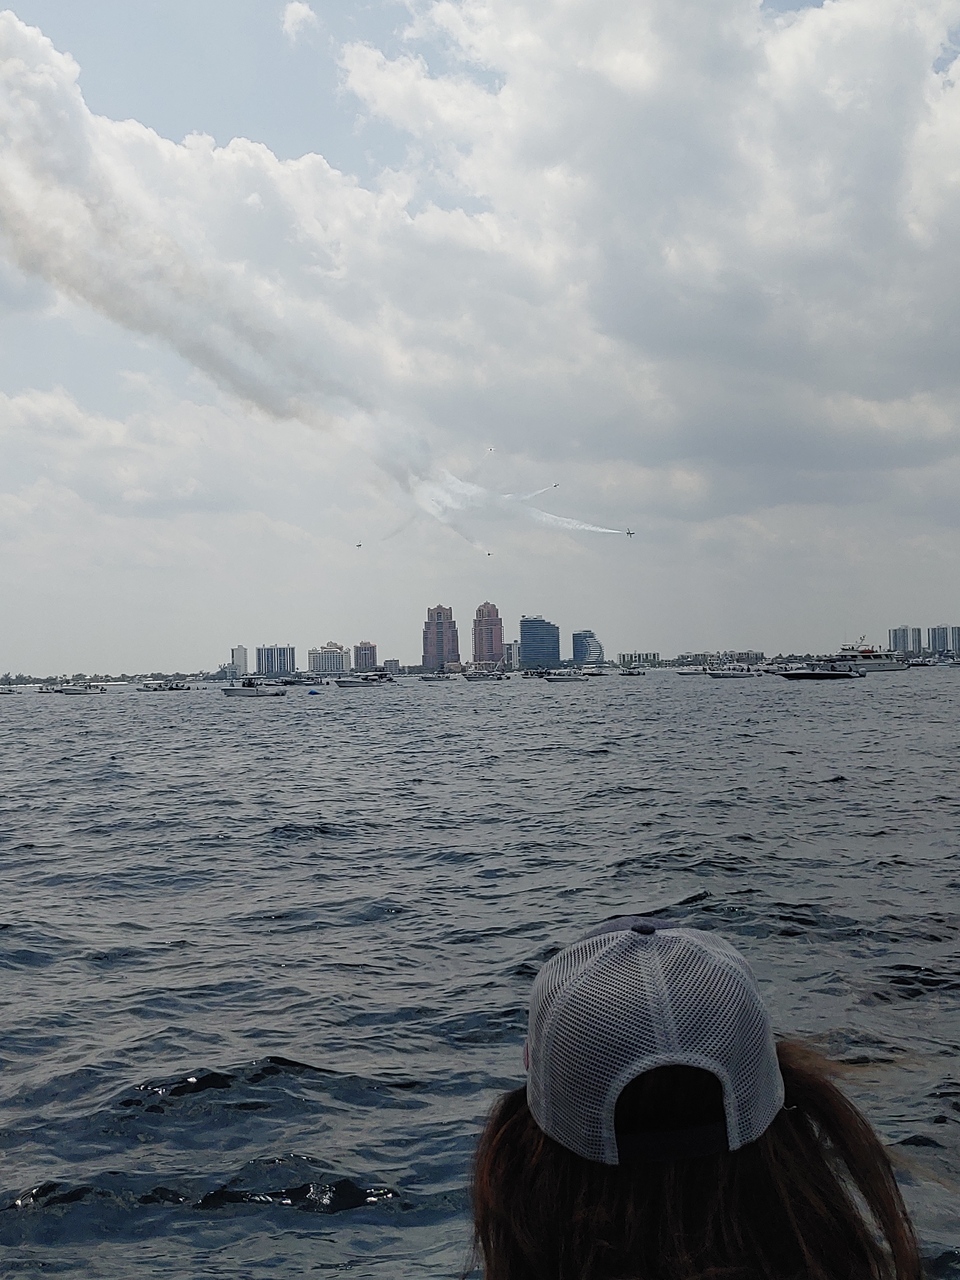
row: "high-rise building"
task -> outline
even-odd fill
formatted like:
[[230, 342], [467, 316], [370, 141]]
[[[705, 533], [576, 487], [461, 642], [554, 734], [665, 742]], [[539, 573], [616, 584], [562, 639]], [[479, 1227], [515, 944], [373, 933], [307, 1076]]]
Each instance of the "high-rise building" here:
[[423, 646], [422, 663], [424, 671], [429, 672], [443, 670], [447, 664], [459, 664], [460, 660], [457, 626], [453, 618], [452, 608], [439, 605], [428, 609], [423, 631]]
[[520, 653], [521, 667], [526, 670], [558, 667], [560, 662], [560, 643], [559, 626], [537, 615], [532, 617], [522, 616], [520, 622]]
[[895, 653], [905, 655], [917, 655], [921, 653], [922, 647], [921, 629], [903, 625], [889, 630], [889, 649]]
[[946, 652], [949, 647], [949, 634], [950, 628], [946, 625], [938, 625], [928, 629], [928, 648], [932, 654], [941, 654]]
[[367, 641], [361, 641], [353, 648], [354, 660], [354, 670], [358, 672], [374, 670], [377, 666], [377, 647], [374, 643]]
[[950, 642], [949, 649], [955, 656], [960, 656], [960, 627], [956, 626], [950, 626]]
[[604, 659], [604, 651], [601, 643], [592, 630], [583, 630], [572, 633], [572, 647], [573, 661], [576, 666], [602, 663]]
[[236, 677], [248, 675], [248, 653], [246, 647], [242, 645], [238, 645], [231, 648], [231, 655], [230, 664]]
[[347, 648], [332, 641], [329, 641], [319, 649], [311, 649], [308, 654], [308, 670], [313, 673], [343, 673], [349, 669], [349, 652]]
[[265, 676], [274, 676], [292, 674], [296, 672], [295, 646], [271, 645], [273, 646], [258, 646], [256, 651], [257, 659], [257, 674]]
[[395, 677], [399, 676], [400, 672], [400, 661], [397, 659], [386, 659], [383, 664], [383, 669], [389, 674]]
[[517, 640], [504, 643], [504, 664], [507, 670], [512, 671], [518, 671], [521, 669], [520, 646], [520, 641]]
[[496, 606], [489, 602], [485, 602], [477, 608], [473, 624], [473, 662], [478, 665], [495, 666], [501, 663], [504, 658], [503, 623]]

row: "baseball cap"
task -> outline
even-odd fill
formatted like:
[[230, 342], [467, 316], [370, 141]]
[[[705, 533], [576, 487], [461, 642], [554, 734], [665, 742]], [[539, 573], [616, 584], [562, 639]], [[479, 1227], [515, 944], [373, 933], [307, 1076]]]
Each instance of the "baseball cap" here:
[[[539, 972], [532, 989], [526, 1050], [528, 1106], [539, 1128], [563, 1146], [586, 1159], [607, 1165], [741, 1148], [761, 1136], [783, 1105], [784, 1092], [771, 1021], [748, 963], [728, 942], [716, 935], [635, 916], [614, 917], [549, 960]], [[670, 1115], [663, 1116], [663, 1130], [618, 1141], [614, 1120], [617, 1101], [624, 1088], [639, 1075], [663, 1066], [697, 1067], [714, 1075], [722, 1087], [725, 1123], [692, 1130], [670, 1125]]]

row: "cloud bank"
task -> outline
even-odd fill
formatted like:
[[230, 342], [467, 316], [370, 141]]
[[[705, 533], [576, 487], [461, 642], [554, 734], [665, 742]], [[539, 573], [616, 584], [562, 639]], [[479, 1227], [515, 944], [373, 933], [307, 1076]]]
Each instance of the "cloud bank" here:
[[[437, 0], [418, 6], [396, 54], [356, 41], [338, 51], [343, 88], [367, 119], [406, 139], [406, 159], [366, 185], [314, 154], [283, 162], [262, 145], [239, 138], [222, 148], [199, 134], [174, 143], [136, 122], [95, 117], [82, 101], [74, 62], [9, 12], [0, 14], [0, 223], [9, 260], [128, 328], [162, 340], [220, 385], [281, 423], [299, 419], [366, 449], [420, 507], [466, 531], [501, 518], [511, 477], [483, 485], [459, 478], [480, 446], [493, 445], [532, 479], [560, 473], [589, 525], [638, 528], [650, 540], [665, 521], [707, 538], [724, 521], [748, 521], [758, 540], [813, 536], [832, 518], [849, 530], [850, 511], [882, 513], [906, 531], [919, 519], [953, 537], [960, 510], [957, 259], [960, 248], [960, 91], [953, 75], [959, 0], [832, 0], [821, 7], [776, 14], [751, 0], [625, 0], [545, 6], [532, 0]], [[283, 30], [293, 40], [314, 17], [307, 4], [283, 10]]]

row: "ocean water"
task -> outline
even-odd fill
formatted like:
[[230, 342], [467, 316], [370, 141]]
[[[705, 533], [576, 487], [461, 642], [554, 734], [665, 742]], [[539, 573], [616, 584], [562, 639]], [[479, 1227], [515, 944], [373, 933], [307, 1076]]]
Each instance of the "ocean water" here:
[[25, 692], [0, 702], [0, 1274], [19, 1277], [303, 1277], [343, 1272], [356, 1280], [456, 1277], [468, 1257], [468, 1167], [477, 1132], [496, 1094], [521, 1082], [525, 1005], [532, 978], [543, 960], [606, 915], [637, 909], [724, 933], [751, 958], [781, 1032], [808, 1036], [850, 1065], [846, 1084], [893, 1152], [932, 1276], [960, 1275], [960, 670], [929, 669], [826, 684], [712, 680], [660, 672], [562, 687], [519, 679], [490, 686], [405, 680], [378, 690], [322, 690], [262, 701], [227, 699], [214, 687], [164, 695], [114, 688], [102, 697], [74, 699]]

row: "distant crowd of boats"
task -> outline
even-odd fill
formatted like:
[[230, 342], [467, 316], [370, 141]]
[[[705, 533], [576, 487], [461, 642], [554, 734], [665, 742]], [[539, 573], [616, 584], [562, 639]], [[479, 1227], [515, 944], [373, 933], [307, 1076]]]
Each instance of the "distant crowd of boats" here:
[[[908, 659], [894, 652], [865, 644], [863, 638], [856, 644], [842, 646], [838, 653], [800, 661], [767, 661], [752, 665], [729, 662], [706, 665], [678, 665], [672, 668], [676, 674], [730, 680], [775, 675], [792, 681], [858, 679], [875, 672], [903, 671], [912, 667], [947, 666], [960, 668], [960, 658]], [[472, 683], [498, 683], [510, 680], [512, 674], [526, 680], [541, 680], [550, 684], [580, 684], [613, 673], [631, 678], [646, 675], [647, 668], [640, 666], [613, 668], [602, 666], [531, 670], [509, 673], [501, 666], [492, 669], [472, 668], [459, 672], [432, 672], [419, 675], [419, 681], [430, 684], [456, 682], [459, 678]], [[285, 697], [289, 687], [303, 683], [295, 679], [270, 679], [251, 675], [222, 687], [223, 695], [233, 698]], [[318, 680], [312, 684], [333, 684], [342, 689], [376, 688], [396, 683], [396, 677], [382, 667], [366, 672], [343, 673], [328, 681]], [[74, 680], [33, 686], [37, 692], [76, 696], [103, 695], [111, 685], [128, 685], [126, 681]], [[146, 679], [136, 686], [137, 693], [185, 692], [195, 687], [178, 678]], [[0, 696], [14, 694], [18, 686], [0, 684]], [[312, 686], [306, 691], [311, 694], [319, 692]]]

